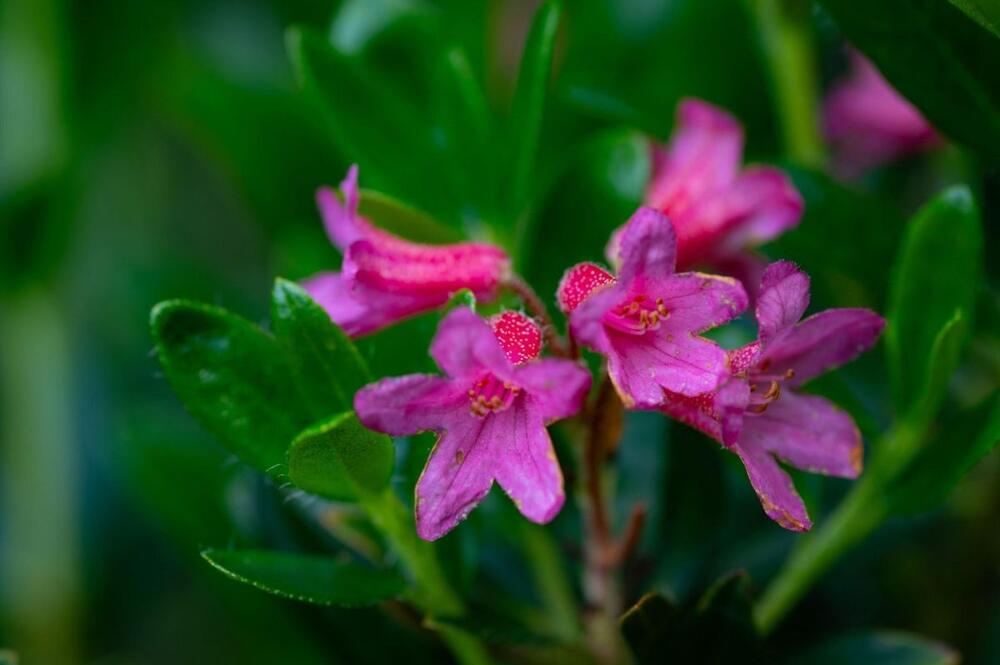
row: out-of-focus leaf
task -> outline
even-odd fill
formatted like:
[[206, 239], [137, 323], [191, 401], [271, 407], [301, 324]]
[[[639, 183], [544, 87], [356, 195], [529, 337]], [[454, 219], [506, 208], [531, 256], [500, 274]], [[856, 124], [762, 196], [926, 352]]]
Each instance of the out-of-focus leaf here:
[[624, 637], [641, 665], [660, 663], [667, 659], [681, 663], [763, 663], [760, 640], [753, 623], [745, 573], [735, 573], [722, 578], [706, 591], [692, 608], [679, 608], [663, 596], [656, 593], [647, 594], [621, 617], [621, 626]]
[[954, 5], [960, 9], [984, 27], [991, 31], [998, 37], [1000, 37], [1000, 5], [990, 0], [948, 0]]
[[625, 129], [614, 129], [596, 135], [582, 146], [573, 166], [562, 179], [544, 206], [535, 242], [526, 247], [527, 252], [522, 258], [527, 277], [543, 298], [551, 298], [563, 273], [567, 268], [580, 261], [604, 262], [604, 249], [611, 232], [625, 222], [641, 201], [649, 176], [651, 166], [648, 139], [638, 132]]
[[967, 325], [961, 310], [956, 310], [951, 319], [947, 321], [938, 333], [933, 342], [927, 363], [926, 382], [924, 389], [917, 402], [918, 411], [930, 417], [937, 412], [944, 397], [950, 380], [958, 364], [967, 336]]
[[438, 152], [432, 139], [430, 125], [411, 100], [382, 78], [379, 72], [358, 59], [341, 54], [320, 35], [307, 29], [291, 28], [287, 35], [288, 48], [299, 78], [308, 94], [320, 101], [328, 116], [326, 126], [344, 153], [357, 161], [366, 180], [435, 212], [451, 200], [442, 194], [436, 161]]
[[261, 550], [231, 550], [207, 549], [201, 554], [212, 566], [233, 579], [281, 597], [317, 604], [352, 607], [372, 605], [399, 595], [405, 590], [405, 581], [393, 571], [376, 569], [354, 563], [341, 562], [330, 558]]
[[281, 348], [275, 339], [247, 321], [221, 308], [185, 301], [166, 301], [155, 306], [151, 315], [151, 327], [159, 361], [171, 386], [196, 420], [228, 449], [249, 464], [274, 475], [283, 467], [288, 444], [309, 421]]
[[860, 3], [853, 0], [821, 0], [823, 5], [849, 40], [869, 57], [893, 86], [918, 107], [932, 124], [950, 137], [992, 161], [1000, 161], [1000, 69], [994, 64], [1000, 61], [1000, 40], [950, 3], [940, 0], [886, 0], [875, 3]]
[[[936, 338], [958, 309], [964, 318], [970, 317], [976, 292], [981, 280], [982, 233], [978, 210], [967, 187], [957, 186], [944, 191], [919, 211], [910, 222], [900, 254], [894, 266], [887, 333], [889, 359], [896, 409], [904, 415], [929, 388], [932, 371], [942, 371], [930, 362]], [[945, 351], [957, 356], [954, 346], [957, 342], [949, 339]]]
[[906, 514], [919, 513], [932, 509], [945, 499], [963, 477], [984, 457], [1000, 444], [1000, 396], [984, 407], [982, 415], [963, 412], [957, 425], [938, 432], [936, 437], [928, 443], [927, 449], [887, 492], [894, 512]]
[[440, 319], [436, 313], [428, 313], [401, 322], [371, 335], [366, 336], [355, 341], [357, 347], [368, 366], [373, 379], [379, 379], [388, 376], [397, 376], [412, 373], [433, 373], [438, 371], [427, 351]]
[[352, 411], [339, 414], [302, 432], [292, 443], [288, 451], [288, 473], [293, 484], [310, 493], [336, 500], [352, 500], [379, 491], [387, 485], [394, 465], [394, 449], [392, 441], [388, 436], [365, 429]]
[[406, 17], [424, 15], [429, 12], [430, 6], [420, 0], [346, 0], [341, 5], [331, 24], [330, 31], [330, 41], [337, 49], [346, 54], [354, 54], [363, 50], [370, 40], [392, 24]]
[[561, 5], [555, 0], [548, 0], [538, 8], [524, 46], [512, 108], [507, 137], [508, 156], [504, 173], [510, 174], [508, 212], [517, 215], [526, 201], [534, 167], [552, 64], [555, 40], [561, 13]]
[[842, 665], [850, 663], [869, 665], [957, 665], [960, 657], [948, 647], [914, 635], [887, 631], [864, 633], [836, 638], [821, 644], [795, 656], [787, 661], [787, 665]]
[[330, 319], [328, 314], [310, 298], [303, 288], [292, 282], [278, 278], [275, 283], [272, 300], [272, 323], [278, 343], [284, 350], [300, 390], [310, 403], [316, 416], [323, 417], [353, 409], [353, 394], [369, 381], [367, 368], [350, 339]]
[[461, 240], [460, 235], [457, 231], [442, 224], [429, 215], [389, 195], [369, 189], [360, 189], [359, 213], [373, 222], [379, 227], [412, 241], [417, 242], [444, 244]]
[[820, 172], [786, 164], [783, 168], [789, 174], [805, 202], [804, 214], [799, 226], [784, 234], [764, 250], [774, 258], [791, 258], [811, 276], [814, 303], [817, 307], [866, 305], [881, 311], [884, 305], [889, 279], [889, 271], [905, 225], [905, 220], [897, 208], [879, 197], [850, 189]]

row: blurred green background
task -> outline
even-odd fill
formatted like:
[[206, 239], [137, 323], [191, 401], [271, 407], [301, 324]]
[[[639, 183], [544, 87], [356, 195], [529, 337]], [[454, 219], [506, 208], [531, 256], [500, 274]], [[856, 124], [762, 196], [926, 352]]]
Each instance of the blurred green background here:
[[[509, 106], [522, 42], [536, 3], [477, 0], [272, 0], [210, 0], [143, 3], [130, 0], [3, 0], [0, 4], [0, 645], [30, 664], [435, 662], [445, 657], [429, 636], [378, 611], [320, 609], [274, 598], [222, 578], [197, 556], [201, 547], [262, 543], [301, 546], [324, 539], [293, 518], [314, 505], [279, 491], [237, 463], [187, 417], [150, 355], [148, 309], [160, 300], [179, 296], [219, 304], [264, 323], [272, 277], [300, 278], [340, 260], [324, 237], [312, 199], [316, 186], [337, 183], [357, 155], [346, 149], [355, 130], [298, 87], [284, 41], [290, 25], [312, 27], [431, 119], [448, 114], [435, 108], [434, 71], [443, 44], [461, 47], [495, 110]], [[725, 0], [567, 1], [556, 50], [557, 75], [543, 125], [533, 221], [538, 240], [521, 255], [523, 270], [547, 298], [566, 265], [600, 257], [605, 238], [635, 205], [646, 176], [644, 132], [665, 140], [680, 96], [700, 96], [731, 110], [746, 125], [748, 160], [787, 164], [808, 203], [805, 222], [768, 252], [798, 261], [814, 274], [816, 306], [865, 305], [884, 311], [889, 269], [906, 216], [947, 183], [969, 182], [983, 207], [990, 286], [980, 300], [978, 325], [952, 412], [980, 404], [996, 390], [999, 360], [996, 244], [1000, 175], [954, 146], [880, 170], [852, 189], [794, 162], [783, 143], [753, 2]], [[870, 626], [915, 632], [952, 645], [971, 663], [1000, 663], [1000, 458], [983, 461], [943, 506], [917, 516], [896, 518], [831, 571], [774, 638], [792, 650], [819, 637]], [[640, 413], [630, 419], [621, 453], [621, 502], [644, 496], [654, 504], [630, 598], [651, 587], [685, 598], [725, 571], [745, 567], [757, 583], [776, 571], [794, 538], [765, 519], [735, 462], [683, 429]], [[361, 180], [466, 229], [480, 212], [439, 182], [440, 191], [406, 177], [420, 165], [407, 142], [384, 137], [385, 159], [403, 166], [363, 171]], [[476, 547], [481, 564], [473, 594], [487, 599], [491, 588], [517, 584], [524, 571], [492, 533], [518, 527], [507, 506], [494, 497], [469, 522], [459, 546]], [[849, 394], [865, 405], [855, 413], [867, 435], [885, 425], [890, 410], [884, 385], [878, 353], [844, 372]], [[822, 86], [845, 68], [841, 37], [824, 13], [810, 9]], [[812, 506], [829, 505], [847, 485], [803, 475], [796, 480]], [[347, 88], [336, 101], [378, 129], [379, 114]], [[552, 528], [571, 543], [578, 516], [568, 508]], [[958, 415], [940, 427], [968, 437]]]

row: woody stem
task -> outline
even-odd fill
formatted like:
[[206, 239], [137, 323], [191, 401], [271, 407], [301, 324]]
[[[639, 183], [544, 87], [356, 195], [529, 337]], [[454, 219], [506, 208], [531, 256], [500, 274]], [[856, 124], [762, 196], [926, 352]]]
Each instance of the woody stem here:
[[563, 357], [568, 357], [569, 353], [566, 343], [558, 334], [553, 321], [544, 302], [527, 281], [518, 275], [513, 275], [504, 283], [507, 288], [521, 299], [526, 309], [542, 326], [546, 342], [554, 354]]
[[[589, 414], [589, 425], [584, 453], [584, 476], [587, 516], [583, 588], [588, 611], [588, 634], [597, 655], [607, 662], [621, 662], [622, 646], [617, 626], [617, 618], [622, 609], [622, 601], [618, 567], [622, 560], [622, 548], [617, 547], [613, 536], [605, 488], [609, 471], [606, 461], [617, 445], [622, 431], [623, 407], [610, 381], [606, 378], [602, 381], [597, 398]], [[631, 520], [633, 527], [627, 530], [631, 533], [641, 524], [641, 518]], [[629, 535], [626, 540], [634, 540], [635, 535]]]

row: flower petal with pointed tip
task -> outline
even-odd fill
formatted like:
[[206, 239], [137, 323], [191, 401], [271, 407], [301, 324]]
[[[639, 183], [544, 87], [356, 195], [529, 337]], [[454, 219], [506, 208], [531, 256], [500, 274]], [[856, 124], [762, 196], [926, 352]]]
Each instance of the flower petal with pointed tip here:
[[778, 334], [784, 331], [798, 322], [808, 306], [810, 282], [809, 277], [794, 264], [788, 261], [779, 261], [769, 265], [762, 276], [760, 294], [756, 304], [756, 318], [758, 322], [760, 340], [766, 345]]

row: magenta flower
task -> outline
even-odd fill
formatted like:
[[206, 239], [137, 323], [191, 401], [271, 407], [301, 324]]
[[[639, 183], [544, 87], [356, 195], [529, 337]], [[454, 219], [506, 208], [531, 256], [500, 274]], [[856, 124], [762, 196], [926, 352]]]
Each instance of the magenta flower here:
[[355, 397], [356, 414], [366, 426], [398, 437], [430, 430], [440, 435], [415, 489], [417, 533], [426, 540], [435, 540], [450, 531], [486, 496], [495, 480], [512, 499], [524, 517], [543, 524], [554, 518], [564, 503], [563, 478], [545, 425], [572, 416], [580, 410], [590, 385], [590, 373], [578, 363], [562, 359], [538, 358], [542, 344], [541, 330], [531, 319], [510, 310], [496, 316], [488, 323], [466, 308], [456, 308], [443, 319], [429, 351], [446, 376], [414, 375], [386, 379], [362, 388]]
[[446, 303], [454, 292], [467, 288], [481, 301], [488, 302], [496, 297], [500, 285], [510, 274], [510, 259], [499, 247], [480, 243], [465, 243], [437, 246], [414, 243], [377, 228], [358, 214], [357, 166], [352, 166], [341, 186], [344, 199], [343, 204], [329, 187], [317, 191], [317, 200], [327, 233], [332, 243], [345, 253], [341, 271], [321, 273], [302, 282], [311, 297], [328, 312], [332, 320], [353, 337], [368, 334], [406, 318], [434, 309]]
[[704, 432], [738, 454], [767, 515], [788, 530], [803, 531], [812, 527], [804, 505], [776, 458], [806, 471], [847, 478], [857, 477], [862, 467], [863, 448], [861, 437], [851, 417], [824, 398], [800, 393], [795, 390], [817, 375], [850, 361], [872, 346], [884, 328], [884, 319], [868, 309], [829, 309], [798, 322], [809, 302], [809, 277], [788, 261], [772, 263], [765, 271], [756, 310], [760, 339], [730, 353], [730, 378], [717, 392], [696, 396], [670, 395], [661, 408], [662, 412]]
[[941, 141], [933, 128], [913, 106], [889, 85], [874, 66], [857, 51], [851, 50], [851, 74], [833, 86], [824, 103], [824, 122], [826, 136], [834, 148], [835, 170], [845, 178], [854, 178], [872, 168], [933, 146]]
[[[653, 147], [653, 172], [646, 194], [646, 204], [664, 213], [673, 223], [677, 238], [677, 265], [680, 270], [709, 266], [740, 278], [748, 289], [757, 287], [762, 262], [746, 250], [773, 239], [799, 222], [803, 209], [802, 198], [784, 173], [772, 167], [753, 166], [740, 170], [744, 135], [739, 122], [729, 114], [703, 101], [687, 98], [678, 105], [675, 129], [669, 145]], [[618, 264], [620, 230], [611, 238], [606, 254], [613, 266]]]
[[663, 214], [645, 206], [636, 212], [625, 226], [620, 246], [621, 266], [617, 278], [595, 265], [584, 263], [571, 268], [564, 276], [557, 293], [560, 306], [569, 316], [570, 331], [576, 340], [607, 356], [609, 375], [624, 403], [630, 407], [654, 407], [663, 401], [664, 389], [689, 396], [715, 390], [728, 371], [726, 352], [714, 343], [697, 335], [735, 317], [747, 307], [747, 296], [743, 287], [734, 279], [698, 273], [675, 274], [676, 239], [673, 227]]

